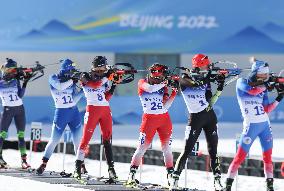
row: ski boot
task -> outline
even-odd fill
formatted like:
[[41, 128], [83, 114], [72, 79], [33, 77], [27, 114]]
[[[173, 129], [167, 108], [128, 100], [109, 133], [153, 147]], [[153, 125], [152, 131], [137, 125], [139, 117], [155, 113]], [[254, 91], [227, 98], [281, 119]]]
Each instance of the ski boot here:
[[30, 169], [31, 168], [30, 164], [27, 163], [27, 159], [26, 156], [28, 155], [24, 154], [21, 156], [21, 161], [22, 159], [21, 164], [22, 169]]
[[73, 177], [79, 184], [86, 185], [88, 184], [88, 179], [83, 179], [81, 176], [81, 168], [83, 161], [77, 160], [75, 162], [75, 169], [73, 175]]
[[167, 176], [168, 186], [170, 186], [170, 179], [172, 175], [174, 172], [174, 168], [172, 167], [168, 168], [167, 169]]
[[115, 170], [113, 166], [111, 166], [108, 168], [109, 178], [109, 179], [104, 182], [107, 184], [116, 184], [118, 180], [118, 178], [116, 174]]
[[137, 188], [137, 186], [139, 183], [139, 181], [135, 179], [135, 175], [138, 168], [137, 166], [131, 166], [130, 169], [130, 171], [127, 182], [125, 184], [126, 187], [133, 188]]
[[226, 180], [226, 186], [224, 190], [225, 191], [231, 191], [232, 186], [234, 179], [228, 178]]
[[43, 157], [42, 162], [42, 164], [36, 169], [36, 173], [39, 175], [43, 174], [43, 173], [45, 170], [48, 160], [47, 158]]
[[81, 180], [81, 168], [83, 161], [77, 160], [75, 162], [75, 168], [74, 172], [73, 177], [78, 180]]
[[81, 166], [81, 174], [88, 174], [88, 170], [87, 172], [86, 168], [84, 161]]
[[266, 179], [267, 187], [267, 191], [274, 191], [273, 184], [273, 178], [268, 178]]
[[0, 168], [6, 168], [4, 169], [8, 168], [8, 164], [6, 162], [3, 158], [1, 154], [0, 159]]
[[225, 188], [222, 186], [221, 179], [221, 175], [220, 174], [216, 174], [215, 176], [214, 174], [214, 185], [215, 191], [221, 191]]
[[179, 178], [180, 175], [176, 173], [172, 173], [172, 175], [170, 177], [170, 183], [169, 190], [174, 191], [175, 190], [179, 190], [178, 184]]

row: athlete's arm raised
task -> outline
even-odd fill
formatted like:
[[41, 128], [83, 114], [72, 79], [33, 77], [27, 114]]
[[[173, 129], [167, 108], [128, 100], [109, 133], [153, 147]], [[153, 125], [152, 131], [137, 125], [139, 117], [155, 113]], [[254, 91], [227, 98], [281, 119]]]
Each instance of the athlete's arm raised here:
[[24, 80], [22, 87], [21, 86], [20, 80], [17, 80], [18, 95], [21, 99], [23, 96], [24, 96], [26, 88], [28, 81], [29, 80]]
[[246, 79], [243, 79], [241, 78], [237, 80], [237, 84], [236, 85], [238, 89], [251, 95], [257, 95], [265, 91], [266, 89], [267, 88], [263, 85], [264, 86], [259, 86], [253, 87], [249, 85]]
[[53, 75], [49, 77], [49, 84], [53, 87], [58, 90], [64, 90], [71, 86], [73, 84], [73, 80], [71, 79], [70, 79], [65, 82], [60, 82], [57, 76], [55, 75]]
[[274, 102], [270, 103], [269, 102], [268, 95], [268, 91], [265, 91], [264, 97], [263, 99], [263, 103], [262, 103], [264, 107], [264, 111], [267, 113], [269, 113], [275, 109], [278, 105], [281, 100], [282, 100], [283, 96], [284, 95], [278, 94], [278, 95], [275, 100]]
[[176, 88], [172, 88], [172, 92], [170, 96], [169, 97], [168, 91], [168, 87], [165, 87], [165, 91], [164, 95], [163, 100], [164, 107], [168, 110], [172, 104], [177, 94], [178, 89]]
[[139, 92], [142, 91], [149, 92], [147, 93], [152, 93], [157, 91], [166, 86], [166, 84], [162, 83], [164, 84], [156, 84], [152, 85], [148, 83], [145, 79], [140, 79], [138, 83], [138, 88]]

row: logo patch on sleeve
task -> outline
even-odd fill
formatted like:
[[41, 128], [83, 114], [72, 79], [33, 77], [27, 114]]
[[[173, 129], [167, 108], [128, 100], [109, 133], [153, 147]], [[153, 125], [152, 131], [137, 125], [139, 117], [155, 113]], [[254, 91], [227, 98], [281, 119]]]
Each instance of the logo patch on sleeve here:
[[243, 143], [248, 145], [251, 144], [252, 140], [250, 137], [244, 137], [243, 139]]

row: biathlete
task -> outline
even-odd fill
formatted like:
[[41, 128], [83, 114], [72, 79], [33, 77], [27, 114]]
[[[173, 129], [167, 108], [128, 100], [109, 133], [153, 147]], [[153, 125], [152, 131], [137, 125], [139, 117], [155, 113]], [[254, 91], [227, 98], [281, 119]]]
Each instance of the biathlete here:
[[248, 79], [241, 78], [237, 80], [236, 89], [237, 97], [238, 101], [244, 121], [243, 122], [243, 130], [242, 135], [240, 139], [238, 149], [236, 154], [232, 162], [229, 167], [227, 180], [226, 181], [226, 191], [231, 191], [231, 188], [238, 169], [241, 164], [245, 159], [249, 151], [251, 146], [258, 136], [261, 143], [264, 167], [264, 172], [266, 180], [266, 187], [267, 191], [273, 191], [273, 168], [272, 159], [273, 137], [268, 114], [276, 108], [279, 103], [283, 98], [284, 93], [284, 89], [278, 89], [278, 95], [273, 103], [269, 103], [268, 97], [269, 82], [269, 68], [268, 64], [263, 61], [253, 59], [253, 62], [250, 75]]
[[85, 151], [91, 139], [97, 124], [100, 124], [101, 134], [102, 136], [105, 154], [108, 167], [109, 179], [110, 183], [117, 181], [117, 176], [114, 167], [113, 155], [112, 150], [111, 140], [112, 134], [112, 119], [111, 110], [109, 105], [109, 101], [111, 98], [115, 89], [116, 85], [120, 81], [113, 81], [113, 82], [109, 79], [110, 75], [107, 68], [107, 61], [106, 57], [102, 56], [98, 56], [93, 59], [91, 71], [88, 73], [82, 73], [81, 78], [82, 85], [85, 96], [87, 101], [86, 112], [84, 118], [83, 135], [77, 151], [75, 166], [74, 177], [79, 180], [81, 179], [81, 166], [83, 162], [85, 155]]
[[25, 132], [26, 120], [25, 111], [22, 99], [24, 95], [27, 84], [31, 76], [28, 75], [24, 76], [24, 80], [22, 85], [18, 78], [17, 67], [17, 63], [11, 59], [7, 59], [6, 63], [5, 63], [1, 69], [2, 71], [2, 77], [0, 81], [0, 95], [3, 107], [3, 111], [1, 119], [0, 134], [0, 166], [3, 168], [7, 168], [8, 166], [2, 155], [2, 150], [4, 141], [7, 136], [8, 130], [11, 123], [14, 118], [17, 131], [18, 141], [18, 147], [20, 151], [21, 157], [21, 165], [23, 169], [30, 168], [30, 164], [27, 163], [26, 144], [24, 137], [25, 137]]
[[151, 144], [153, 138], [157, 131], [159, 136], [164, 157], [165, 165], [167, 169], [167, 178], [173, 171], [173, 157], [171, 147], [172, 124], [168, 110], [172, 103], [177, 93], [178, 82], [177, 86], [173, 86], [171, 95], [169, 95], [168, 90], [167, 83], [167, 79], [165, 79], [165, 74], [167, 70], [167, 66], [156, 63], [149, 68], [149, 73], [146, 79], [140, 79], [138, 83], [138, 93], [143, 109], [142, 123], [141, 124], [140, 131], [139, 144], [132, 158], [128, 180], [126, 184], [129, 187], [137, 187], [137, 182], [135, 179], [135, 175], [144, 154]]
[[192, 59], [192, 65], [193, 69], [198, 75], [191, 76], [190, 74], [183, 73], [180, 82], [181, 93], [183, 97], [189, 113], [188, 125], [186, 126], [185, 135], [185, 143], [184, 148], [177, 160], [175, 166], [175, 170], [171, 177], [170, 185], [170, 189], [173, 190], [178, 189], [178, 182], [180, 175], [182, 171], [185, 167], [186, 162], [189, 155], [192, 151], [197, 140], [200, 134], [203, 129], [205, 134], [208, 150], [210, 157], [210, 163], [211, 167], [214, 177], [214, 186], [215, 190], [222, 190], [223, 188], [221, 181], [220, 161], [217, 155], [218, 137], [218, 131], [217, 118], [212, 106], [214, 105], [218, 98], [220, 96], [224, 86], [225, 76], [222, 75], [218, 76], [218, 85], [216, 93], [212, 96], [211, 84], [212, 80], [211, 75], [209, 68], [210, 61], [207, 55], [200, 54], [196, 54]]
[[[60, 70], [58, 74], [54, 74], [50, 76], [49, 81], [50, 90], [55, 104], [55, 111], [53, 123], [51, 136], [47, 145], [46, 146], [42, 160], [42, 164], [36, 170], [37, 174], [42, 174], [46, 167], [48, 161], [53, 153], [56, 146], [59, 142], [62, 135], [67, 125], [69, 126], [71, 132], [74, 148], [75, 154], [77, 151], [82, 134], [82, 127], [81, 123], [80, 114], [77, 105], [76, 105], [80, 99], [83, 95], [83, 91], [77, 88], [76, 82], [77, 84], [78, 80], [71, 78], [73, 73], [76, 69], [75, 67], [75, 63], [69, 59], [60, 60], [61, 64]], [[88, 173], [83, 162], [81, 167], [82, 173]]]

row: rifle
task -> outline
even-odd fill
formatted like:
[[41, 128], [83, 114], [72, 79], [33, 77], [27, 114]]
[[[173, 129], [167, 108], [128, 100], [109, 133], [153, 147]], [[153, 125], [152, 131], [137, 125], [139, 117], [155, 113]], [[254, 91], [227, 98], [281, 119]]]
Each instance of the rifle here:
[[117, 63], [112, 66], [109, 66], [108, 74], [107, 75], [109, 79], [113, 81], [117, 81], [121, 78], [123, 78], [120, 84], [124, 84], [132, 82], [134, 79], [134, 74], [140, 72], [144, 72], [147, 70], [137, 70], [129, 63]]
[[278, 91], [283, 91], [284, 89], [284, 76], [283, 78], [282, 73], [284, 73], [284, 70], [281, 70], [278, 75], [278, 76], [274, 73], [270, 73], [270, 77], [269, 78], [268, 83], [272, 90], [273, 89], [275, 88]]
[[21, 67], [13, 68], [8, 68], [2, 67], [1, 70], [5, 72], [5, 71], [9, 70], [9, 71], [6, 75], [2, 77], [5, 81], [8, 81], [12, 79], [24, 80], [28, 78], [31, 80], [29, 81], [33, 81], [43, 76], [44, 74], [44, 72], [45, 66], [41, 65], [38, 61], [34, 62], [36, 63], [34, 67], [28, 67], [30, 68], [19, 66]]
[[[217, 82], [219, 77], [223, 77], [226, 79], [230, 79], [224, 84], [225, 86], [227, 85], [238, 79], [239, 76], [243, 69], [238, 68], [236, 63], [229, 61], [218, 61], [214, 63], [211, 63], [209, 66], [209, 70], [207, 71], [201, 71], [197, 69], [199, 68], [194, 69], [190, 69], [185, 67], [175, 67], [178, 69], [185, 71], [189, 76], [195, 78], [193, 77], [199, 76], [203, 74], [210, 74], [210, 81], [215, 82], [216, 80]], [[219, 67], [215, 66], [218, 64], [226, 64], [234, 66], [231, 68]]]
[[179, 80], [180, 78], [178, 74], [175, 73], [177, 72], [175, 72], [177, 68], [177, 67], [172, 70], [167, 70], [165, 73], [165, 79], [169, 82], [167, 83], [168, 85], [169, 86], [173, 88], [178, 88], [179, 84]]
[[[129, 63], [117, 63], [112, 66], [107, 66], [108, 70], [106, 74], [106, 76], [109, 80], [113, 81], [117, 81], [121, 78], [123, 78], [120, 84], [124, 84], [132, 82], [134, 79], [134, 74], [140, 72], [144, 72], [148, 70], [137, 70]], [[80, 80], [81, 76], [84, 72], [78, 71], [79, 70], [75, 71], [71, 77], [73, 79]], [[90, 76], [91, 76], [90, 72], [85, 72]]]

